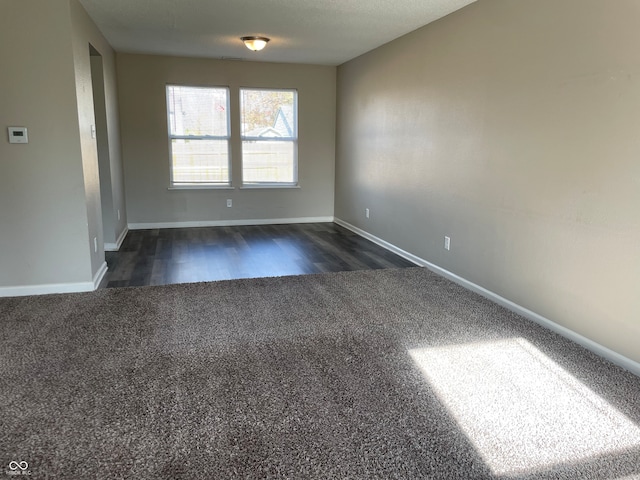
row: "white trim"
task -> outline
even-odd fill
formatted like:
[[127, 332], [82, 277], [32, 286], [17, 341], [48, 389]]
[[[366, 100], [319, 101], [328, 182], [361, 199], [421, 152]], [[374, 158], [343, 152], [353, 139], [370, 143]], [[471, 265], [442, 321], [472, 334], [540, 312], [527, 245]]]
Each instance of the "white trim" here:
[[79, 282], [77, 283], [48, 284], [34, 285], [20, 286], [0, 287], [0, 297], [13, 297], [49, 294], [70, 293], [94, 291], [94, 282]]
[[334, 217], [330, 216], [324, 217], [308, 217], [292, 218], [270, 219], [253, 219], [209, 221], [162, 222], [154, 223], [130, 223], [128, 226], [129, 230], [153, 229], [168, 228], [181, 228], [204, 227], [229, 226], [273, 225], [282, 224], [311, 223], [330, 223], [334, 221]]
[[512, 311], [581, 345], [596, 354], [628, 370], [640, 377], [640, 363], [624, 356], [598, 343], [544, 317], [470, 281], [404, 250], [340, 219], [335, 217], [334, 222], [339, 225], [416, 264], [427, 268], [432, 271]]
[[103, 262], [94, 276], [92, 281], [88, 282], [49, 284], [4, 287], [0, 287], [0, 297], [14, 297], [36, 295], [87, 292], [96, 290], [104, 277], [108, 268], [106, 262]]
[[106, 261], [104, 262], [103, 262], [94, 276], [93, 281], [93, 290], [96, 290], [99, 286], [102, 280], [107, 272], [108, 268]]
[[228, 185], [203, 184], [181, 184], [171, 185], [166, 188], [169, 190], [235, 190], [235, 187]]
[[353, 232], [394, 253], [419, 266], [426, 266], [429, 263], [419, 257], [401, 249], [400, 248], [373, 235], [340, 219], [336, 217], [334, 220], [335, 223]]
[[116, 243], [105, 243], [104, 246], [104, 250], [107, 251], [118, 251], [120, 248], [129, 230], [127, 226], [125, 226], [125, 227], [121, 233], [116, 241]]
[[301, 186], [298, 184], [278, 184], [276, 183], [268, 184], [244, 184], [238, 188], [241, 190], [264, 189], [301, 189]]

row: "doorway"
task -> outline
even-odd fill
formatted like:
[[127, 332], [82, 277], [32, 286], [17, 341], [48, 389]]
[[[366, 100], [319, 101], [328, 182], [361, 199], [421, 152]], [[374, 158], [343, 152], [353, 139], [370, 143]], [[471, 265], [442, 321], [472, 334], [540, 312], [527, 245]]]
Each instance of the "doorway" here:
[[116, 245], [116, 229], [117, 221], [114, 209], [113, 192], [111, 178], [111, 164], [108, 133], [103, 60], [102, 55], [89, 43], [91, 77], [93, 93], [93, 98], [95, 121], [95, 130], [98, 159], [101, 203], [104, 246], [107, 251], [111, 245]]

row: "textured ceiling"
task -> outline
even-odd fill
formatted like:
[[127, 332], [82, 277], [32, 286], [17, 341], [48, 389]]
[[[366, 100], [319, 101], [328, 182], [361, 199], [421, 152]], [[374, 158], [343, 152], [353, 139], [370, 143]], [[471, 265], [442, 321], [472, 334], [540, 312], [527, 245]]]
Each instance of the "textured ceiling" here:
[[[123, 52], [159, 54], [216, 58], [237, 58], [260, 61], [338, 65], [431, 22], [471, 3], [476, 0], [181, 0], [79, 0], [115, 50]], [[240, 42], [239, 36], [262, 35], [272, 39], [263, 52], [251, 52]]]

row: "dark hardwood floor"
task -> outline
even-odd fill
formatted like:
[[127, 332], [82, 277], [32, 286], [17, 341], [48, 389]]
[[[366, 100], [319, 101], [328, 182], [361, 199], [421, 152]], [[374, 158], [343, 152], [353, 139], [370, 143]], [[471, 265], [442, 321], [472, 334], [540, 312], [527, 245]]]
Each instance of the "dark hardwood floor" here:
[[182, 283], [206, 281], [356, 270], [409, 267], [416, 265], [334, 223], [306, 224], [138, 230], [128, 232], [119, 252], [106, 252], [106, 259], [109, 269], [101, 284], [101, 288]]

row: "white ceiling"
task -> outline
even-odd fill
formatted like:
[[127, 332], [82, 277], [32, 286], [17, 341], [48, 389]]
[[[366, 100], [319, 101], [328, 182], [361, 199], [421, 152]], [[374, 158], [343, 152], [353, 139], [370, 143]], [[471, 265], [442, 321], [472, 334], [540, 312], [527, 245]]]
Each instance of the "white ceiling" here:
[[[338, 65], [459, 9], [476, 0], [79, 0], [115, 50], [121, 52], [158, 54], [215, 58], [236, 58], [274, 62]], [[270, 37], [271, 41], [262, 52], [250, 52], [240, 41], [239, 36], [260, 35]]]

